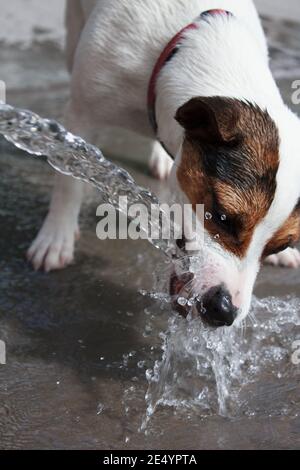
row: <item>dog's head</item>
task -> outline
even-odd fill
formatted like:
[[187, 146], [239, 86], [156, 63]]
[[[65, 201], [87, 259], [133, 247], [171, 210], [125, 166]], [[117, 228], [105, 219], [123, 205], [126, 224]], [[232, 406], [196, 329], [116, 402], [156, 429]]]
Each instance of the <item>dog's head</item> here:
[[[198, 278], [179, 276], [174, 273], [171, 280], [171, 294], [178, 295], [188, 283], [193, 293], [201, 292], [197, 306], [198, 311], [203, 313], [209, 323], [216, 326], [232, 324], [236, 317], [240, 320], [246, 316], [250, 306], [253, 287], [261, 262], [264, 258], [294, 245], [300, 239], [300, 209], [299, 198], [300, 188], [299, 173], [296, 175], [291, 162], [300, 157], [296, 152], [300, 151], [300, 147], [282, 142], [278, 127], [267, 112], [252, 104], [235, 99], [221, 97], [192, 98], [178, 110], [175, 118], [185, 130], [181, 151], [177, 158], [174, 172], [179, 189], [187, 201], [195, 208], [197, 204], [203, 204], [208, 215], [203, 221], [205, 234], [210, 240], [209, 246], [205, 246], [207, 263], [202, 267]], [[293, 152], [293, 156], [287, 154]]]

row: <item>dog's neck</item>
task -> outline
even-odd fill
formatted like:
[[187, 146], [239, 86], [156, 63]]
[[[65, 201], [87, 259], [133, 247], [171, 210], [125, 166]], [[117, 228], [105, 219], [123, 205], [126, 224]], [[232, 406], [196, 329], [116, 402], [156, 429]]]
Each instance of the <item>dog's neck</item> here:
[[177, 156], [182, 143], [183, 131], [174, 119], [177, 109], [190, 99], [196, 96], [225, 96], [248, 101], [268, 110], [271, 116], [276, 120], [276, 116], [283, 105], [282, 99], [271, 73], [266, 55], [255, 38], [244, 24], [240, 24], [235, 18], [227, 19], [219, 17], [203, 24], [199, 29], [189, 31], [178, 53], [163, 67], [157, 79], [156, 90], [156, 114], [158, 138], [162, 141], [172, 155]]

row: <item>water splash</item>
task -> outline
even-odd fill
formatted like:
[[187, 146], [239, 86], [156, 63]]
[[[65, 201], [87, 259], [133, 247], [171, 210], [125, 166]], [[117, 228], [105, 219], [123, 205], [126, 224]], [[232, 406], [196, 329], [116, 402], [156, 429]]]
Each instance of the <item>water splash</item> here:
[[[298, 383], [300, 375], [300, 370], [291, 363], [292, 344], [295, 339], [300, 337], [300, 299], [294, 298], [278, 299], [271, 297], [263, 300], [253, 299], [246, 336], [243, 329], [235, 327], [214, 330], [207, 328], [197, 319], [184, 320], [177, 316], [169, 317], [167, 332], [160, 335], [162, 340], [162, 358], [156, 361], [153, 368], [147, 370], [146, 375], [149, 385], [146, 396], [147, 410], [141, 429], [145, 430], [155, 411], [162, 405], [177, 409], [192, 410], [201, 417], [216, 414], [226, 417], [237, 417], [243, 415], [253, 416], [257, 413], [280, 414], [283, 410], [285, 414], [294, 413], [294, 406], [283, 401], [274, 403], [269, 396], [258, 396], [251, 394], [251, 386], [256, 385], [264, 378], [272, 384], [272, 393], [274, 397], [280, 380], [286, 380], [285, 386], [290, 386], [294, 379]], [[254, 315], [259, 318], [254, 320]]]
[[[72, 134], [54, 120], [44, 119], [31, 111], [18, 109], [8, 105], [0, 103], [0, 132], [6, 139], [17, 147], [32, 155], [41, 156], [46, 156], [49, 164], [60, 173], [71, 176], [91, 184], [101, 192], [104, 199], [122, 212], [122, 207], [119, 206], [119, 196], [126, 196], [129, 204], [142, 203], [151, 212], [151, 205], [158, 205], [159, 201], [153, 193], [137, 185], [134, 180], [128, 172], [105, 158], [98, 148], [86, 142], [81, 138]], [[170, 258], [174, 252], [175, 246], [174, 240], [168, 240], [162, 239], [148, 239], [152, 244]], [[150, 233], [160, 233], [159, 225], [152, 228]], [[171, 233], [175, 233], [175, 229], [170, 219]], [[150, 220], [150, 224], [159, 224], [160, 218], [158, 218], [158, 222]]]

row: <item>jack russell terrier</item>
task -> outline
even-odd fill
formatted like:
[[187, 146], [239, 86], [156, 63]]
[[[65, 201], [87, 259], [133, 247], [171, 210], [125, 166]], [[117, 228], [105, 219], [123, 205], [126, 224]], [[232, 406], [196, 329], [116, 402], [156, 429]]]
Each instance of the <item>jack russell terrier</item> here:
[[[253, 0], [67, 0], [67, 59], [71, 76], [71, 98], [65, 114], [65, 125], [71, 131], [93, 143], [104, 126], [126, 128], [149, 138], [153, 143], [150, 166], [154, 174], [162, 180], [170, 176], [172, 190], [179, 200], [195, 205], [203, 204], [211, 217], [204, 221], [204, 230], [212, 245], [218, 245], [218, 250], [211, 250], [211, 259], [218, 267], [212, 276], [203, 269], [201, 276], [207, 284], [197, 307], [200, 314], [206, 311], [206, 321], [213, 326], [230, 325], [245, 318], [249, 310], [254, 283], [262, 261], [295, 268], [300, 267], [300, 254], [294, 246], [300, 237], [300, 120], [284, 104], [269, 67], [267, 44]], [[36, 270], [42, 268], [48, 271], [65, 267], [72, 261], [75, 241], [79, 233], [78, 220], [84, 184], [70, 177], [58, 175], [47, 217], [27, 256]], [[197, 294], [197, 283], [184, 276], [171, 276], [171, 294], [178, 295], [189, 281], [193, 289]]]

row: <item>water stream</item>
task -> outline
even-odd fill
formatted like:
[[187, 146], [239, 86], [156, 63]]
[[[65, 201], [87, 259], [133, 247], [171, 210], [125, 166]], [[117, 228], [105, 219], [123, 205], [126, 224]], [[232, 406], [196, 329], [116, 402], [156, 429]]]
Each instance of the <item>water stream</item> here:
[[[138, 186], [128, 172], [105, 158], [98, 148], [86, 142], [81, 138], [70, 133], [61, 125], [54, 120], [44, 119], [29, 110], [21, 110], [5, 104], [0, 104], [0, 134], [4, 135], [6, 139], [17, 147], [32, 155], [41, 156], [46, 156], [49, 164], [59, 172], [91, 184], [99, 190], [105, 200], [115, 206], [118, 210], [123, 211], [119, 203], [119, 197], [126, 196], [129, 204], [142, 203], [151, 213], [151, 204], [158, 207], [159, 202], [156, 196], [149, 191]], [[172, 239], [149, 239], [150, 242], [167, 256], [171, 256], [175, 249], [175, 245]], [[149, 222], [159, 224], [160, 217], [155, 220]]]

